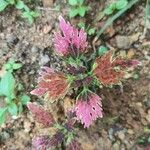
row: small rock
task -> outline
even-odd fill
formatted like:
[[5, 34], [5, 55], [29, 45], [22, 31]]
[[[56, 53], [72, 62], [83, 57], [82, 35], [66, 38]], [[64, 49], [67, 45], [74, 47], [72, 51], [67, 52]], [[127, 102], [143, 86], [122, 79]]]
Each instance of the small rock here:
[[3, 131], [1, 135], [3, 140], [6, 140], [10, 138], [11, 137], [9, 133], [5, 131], [4, 132]]
[[120, 36], [120, 35], [116, 37], [116, 43], [118, 48], [122, 49], [126, 49], [130, 48], [131, 44], [130, 40], [128, 36]]
[[49, 32], [52, 30], [52, 26], [50, 25], [46, 25], [45, 27], [44, 25], [43, 32], [45, 34], [51, 33]]
[[53, 5], [54, 1], [55, 0], [42, 0], [44, 7], [51, 7]]
[[30, 132], [31, 131], [31, 127], [32, 125], [30, 124], [32, 123], [27, 120], [25, 120], [24, 123], [24, 127], [25, 131], [24, 129], [25, 132]]
[[137, 102], [136, 104], [138, 107], [142, 107], [142, 103], [141, 102]]
[[114, 143], [112, 147], [112, 150], [119, 150], [120, 148], [120, 142], [118, 141]]
[[39, 50], [40, 49], [36, 46], [33, 46], [31, 49], [32, 54], [33, 53], [37, 53]]
[[121, 131], [117, 133], [118, 138], [122, 141], [125, 139], [125, 134]]
[[6, 40], [7, 40], [7, 43], [8, 47], [12, 48], [14, 46], [19, 42], [19, 39], [16, 35], [12, 34], [8, 36]]
[[116, 43], [118, 48], [123, 49], [129, 49], [132, 44], [138, 40], [140, 35], [141, 35], [141, 33], [137, 33], [135, 34], [134, 34], [130, 36], [119, 36], [121, 35], [116, 36]]
[[49, 56], [47, 55], [42, 55], [41, 58], [40, 62], [38, 63], [42, 66], [49, 62], [50, 60]]
[[132, 129], [128, 129], [127, 133], [132, 135], [133, 133], [134, 135], [134, 131]]
[[132, 59], [135, 54], [134, 50], [132, 49], [130, 49], [127, 54], [127, 58], [130, 59]]

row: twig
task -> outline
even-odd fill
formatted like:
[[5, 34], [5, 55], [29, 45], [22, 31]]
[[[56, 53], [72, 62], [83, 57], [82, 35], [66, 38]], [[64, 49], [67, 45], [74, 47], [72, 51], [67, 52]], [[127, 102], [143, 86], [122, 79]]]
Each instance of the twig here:
[[135, 4], [140, 0], [131, 0], [126, 7], [119, 11], [113, 16], [107, 20], [105, 24], [102, 28], [97, 34], [97, 35], [94, 40], [96, 42], [101, 35], [112, 23], [126, 11], [131, 8], [134, 4]]
[[37, 7], [38, 10], [51, 11], [58, 11], [58, 9], [57, 8], [53, 8], [47, 7], [48, 8], [41, 7]]
[[147, 0], [145, 12], [145, 25], [143, 33], [143, 37], [145, 37], [147, 30], [148, 26], [150, 23], [150, 0]]

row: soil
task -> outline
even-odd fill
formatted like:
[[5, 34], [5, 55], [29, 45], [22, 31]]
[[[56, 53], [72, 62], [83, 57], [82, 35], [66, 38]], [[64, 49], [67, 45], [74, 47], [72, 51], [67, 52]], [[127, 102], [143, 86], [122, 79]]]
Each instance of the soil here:
[[[115, 49], [122, 54], [126, 52], [129, 58], [138, 59], [141, 63], [136, 72], [135, 78], [130, 79], [125, 82], [123, 88], [118, 87], [112, 88], [105, 88], [99, 92], [103, 100], [104, 118], [100, 119], [92, 126], [88, 129], [84, 129], [81, 125], [78, 129], [79, 136], [78, 139], [84, 150], [150, 150], [150, 141], [146, 140], [141, 144], [139, 141], [143, 137], [150, 137], [150, 133], [144, 129], [150, 128], [150, 50], [150, 30], [148, 29], [147, 33], [143, 39], [144, 19], [144, 12], [146, 1], [142, 0], [133, 7], [122, 16], [114, 22], [112, 26], [108, 28], [104, 34], [94, 44], [93, 41], [96, 35], [92, 36], [89, 36], [88, 40], [90, 44], [89, 49], [93, 47], [96, 49], [103, 44]], [[66, 1], [62, 1], [56, 0], [54, 4], [48, 8], [44, 5], [36, 3], [34, 7], [40, 10], [41, 15], [31, 27], [25, 20], [20, 17], [20, 11], [18, 11], [14, 8], [9, 8], [0, 14], [0, 69], [6, 63], [9, 58], [12, 58], [17, 61], [23, 63], [23, 68], [15, 72], [15, 78], [24, 85], [26, 93], [32, 97], [32, 101], [37, 101], [43, 104], [43, 101], [34, 96], [31, 96], [29, 93], [33, 88], [36, 83], [40, 67], [45, 65], [50, 66], [58, 70], [63, 70], [63, 61], [55, 54], [53, 42], [54, 32], [58, 30], [58, 17], [61, 15], [68, 19], [68, 11], [69, 7]], [[31, 150], [32, 148], [31, 142], [33, 137], [34, 137], [47, 131], [45, 131], [39, 127], [28, 110], [26, 108], [22, 115], [15, 119], [8, 117], [7, 122], [0, 129], [0, 150]], [[98, 16], [98, 12], [104, 8], [111, 0], [103, 1], [105, 0], [99, 1], [95, 0], [91, 2], [89, 0], [88, 2], [92, 9], [92, 12], [88, 14], [84, 19], [78, 17], [70, 20], [75, 26], [79, 21], [83, 20], [90, 23], [92, 21]], [[91, 24], [98, 29], [99, 29], [105, 20]], [[61, 9], [57, 11], [53, 8], [59, 4]]]

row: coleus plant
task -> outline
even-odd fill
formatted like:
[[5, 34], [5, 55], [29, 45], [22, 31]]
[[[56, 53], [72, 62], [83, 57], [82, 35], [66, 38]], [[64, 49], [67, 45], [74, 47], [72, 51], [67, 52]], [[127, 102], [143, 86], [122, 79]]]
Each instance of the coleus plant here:
[[[121, 85], [122, 81], [126, 78], [126, 76], [130, 70], [130, 68], [135, 68], [140, 62], [136, 60], [131, 60], [124, 58], [120, 56], [116, 56], [115, 52], [111, 50], [106, 53], [102, 56], [96, 58], [95, 54], [90, 57], [91, 58], [87, 57], [86, 53], [88, 53], [87, 49], [88, 47], [87, 36], [86, 32], [82, 29], [78, 30], [68, 22], [63, 19], [65, 18], [60, 17], [60, 28], [61, 32], [55, 33], [54, 44], [55, 44], [56, 52], [59, 55], [65, 60], [66, 64], [67, 73], [61, 72], [48, 67], [42, 67], [39, 78], [38, 79], [38, 83], [37, 88], [32, 91], [31, 90], [31, 94], [45, 97], [43, 98], [52, 102], [56, 102], [61, 99], [65, 97], [70, 89], [74, 89], [74, 93], [75, 105], [73, 109], [69, 111], [75, 113], [75, 119], [83, 124], [86, 129], [96, 120], [103, 117], [102, 100], [97, 91], [103, 86], [111, 87], [114, 85]], [[44, 137], [43, 141], [45, 142], [47, 141], [47, 137]], [[45, 120], [41, 121], [44, 122]]]

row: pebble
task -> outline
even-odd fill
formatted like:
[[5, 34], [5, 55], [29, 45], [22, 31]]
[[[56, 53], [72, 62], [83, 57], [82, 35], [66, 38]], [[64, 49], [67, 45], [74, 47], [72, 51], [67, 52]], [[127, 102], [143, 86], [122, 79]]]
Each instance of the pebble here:
[[118, 35], [120, 36], [116, 36], [116, 43], [118, 48], [122, 49], [126, 49], [130, 48], [131, 44], [130, 40], [128, 36], [122, 36]]
[[114, 143], [112, 147], [112, 150], [119, 150], [120, 148], [120, 142], [118, 141]]
[[142, 107], [142, 103], [141, 102], [137, 102], [136, 105], [140, 107]]
[[30, 132], [31, 130], [31, 121], [30, 123], [27, 119], [27, 121], [24, 121], [24, 127], [25, 131], [24, 129], [25, 132]]
[[135, 54], [135, 51], [132, 49], [130, 49], [127, 54], [127, 58], [130, 59], [132, 59]]
[[11, 137], [9, 133], [5, 131], [3, 133], [2, 131], [1, 137], [2, 135], [2, 139], [6, 140], [10, 138]]
[[33, 46], [31, 49], [31, 51], [32, 53], [36, 53], [40, 50], [37, 46]]
[[50, 59], [48, 55], [42, 55], [40, 59], [41, 59], [39, 63], [40, 66], [42, 66], [49, 62], [50, 60]]
[[138, 40], [141, 33], [137, 33], [129, 36], [122, 36], [120, 35], [116, 36], [116, 43], [118, 48], [123, 49], [129, 49], [132, 44]]
[[117, 133], [118, 138], [122, 141], [125, 139], [125, 134], [121, 131]]
[[15, 35], [14, 34], [10, 34], [7, 38], [6, 40], [7, 40], [8, 47], [10, 47], [11, 48], [19, 42], [19, 38]]
[[133, 133], [134, 135], [134, 131], [132, 129], [128, 129], [127, 133], [132, 135]]

